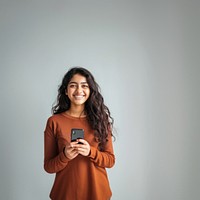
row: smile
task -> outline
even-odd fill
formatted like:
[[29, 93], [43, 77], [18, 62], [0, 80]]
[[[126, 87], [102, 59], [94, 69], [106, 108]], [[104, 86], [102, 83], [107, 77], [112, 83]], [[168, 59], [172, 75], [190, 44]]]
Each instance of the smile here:
[[73, 97], [77, 100], [80, 100], [86, 96], [84, 95], [76, 95]]

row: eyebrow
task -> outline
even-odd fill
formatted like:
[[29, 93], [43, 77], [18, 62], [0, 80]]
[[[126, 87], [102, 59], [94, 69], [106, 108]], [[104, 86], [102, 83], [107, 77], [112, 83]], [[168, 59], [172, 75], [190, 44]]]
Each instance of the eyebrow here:
[[[71, 81], [73, 82], [69, 82], [69, 84], [79, 84], [77, 82]], [[80, 82], [80, 84], [89, 84], [86, 82]]]

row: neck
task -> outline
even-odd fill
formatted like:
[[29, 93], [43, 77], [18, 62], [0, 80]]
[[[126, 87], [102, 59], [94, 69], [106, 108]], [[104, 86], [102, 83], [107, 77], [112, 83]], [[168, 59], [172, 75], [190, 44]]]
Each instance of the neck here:
[[77, 107], [71, 106], [69, 110], [66, 111], [67, 114], [74, 117], [84, 117], [85, 115], [84, 108], [82, 107]]

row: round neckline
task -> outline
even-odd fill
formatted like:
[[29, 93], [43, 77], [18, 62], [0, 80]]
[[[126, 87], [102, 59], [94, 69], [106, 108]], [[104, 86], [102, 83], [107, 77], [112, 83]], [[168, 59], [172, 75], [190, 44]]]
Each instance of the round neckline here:
[[60, 114], [62, 115], [69, 118], [79, 120], [85, 120], [86, 118], [86, 116], [82, 117], [78, 117], [72, 116], [64, 112]]

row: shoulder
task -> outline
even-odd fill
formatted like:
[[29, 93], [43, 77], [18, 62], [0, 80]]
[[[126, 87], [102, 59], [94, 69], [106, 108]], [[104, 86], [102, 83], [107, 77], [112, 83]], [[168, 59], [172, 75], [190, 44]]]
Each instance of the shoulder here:
[[51, 116], [47, 119], [46, 125], [46, 129], [52, 130], [56, 131], [55, 130], [63, 124], [65, 123], [64, 119], [65, 117], [61, 114], [55, 114]]
[[53, 124], [58, 123], [64, 119], [65, 118], [62, 114], [62, 113], [58, 114], [55, 114], [51, 116], [47, 119], [47, 124]]
[[64, 115], [63, 117], [62, 113], [58, 114], [55, 114], [51, 116], [47, 119], [47, 122], [55, 122], [60, 120], [64, 118]]

